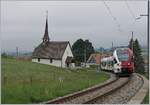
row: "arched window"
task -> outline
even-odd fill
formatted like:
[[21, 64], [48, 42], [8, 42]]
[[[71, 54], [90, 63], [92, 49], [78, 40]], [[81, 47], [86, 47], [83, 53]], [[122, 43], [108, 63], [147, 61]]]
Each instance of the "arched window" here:
[[115, 65], [114, 64], [113, 60], [112, 62], [111, 60], [111, 66]]

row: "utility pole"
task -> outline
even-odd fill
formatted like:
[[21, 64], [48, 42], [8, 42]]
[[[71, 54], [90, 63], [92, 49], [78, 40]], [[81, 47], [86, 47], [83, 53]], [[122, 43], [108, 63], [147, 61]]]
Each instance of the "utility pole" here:
[[113, 45], [113, 41], [112, 43], [112, 51], [113, 53], [114, 46]]
[[[133, 43], [134, 45], [133, 35], [133, 31], [131, 32], [132, 34], [132, 44], [131, 42], [132, 46], [133, 58], [134, 60], [134, 48]], [[134, 72], [134, 69], [133, 70]]]
[[133, 46], [134, 41], [133, 38], [133, 31], [131, 32], [132, 34], [132, 51], [134, 54], [133, 49], [134, 51]]
[[16, 47], [16, 55], [18, 58], [18, 47]]
[[112, 41], [112, 50], [111, 51], [113, 56], [114, 46]]
[[46, 18], [48, 18], [48, 10], [46, 10]]
[[[149, 11], [150, 13], [149, 8], [149, 0], [148, 1], [148, 8], [147, 13], [148, 11], [147, 16], [147, 32], [148, 36], [147, 40], [148, 48], [148, 54], [149, 52]], [[148, 79], [149, 77], [149, 53], [148, 55], [148, 60], [147, 58], [148, 64], [148, 68], [147, 66], [148, 74]]]
[[[147, 38], [148, 52], [149, 52], [149, 14], [150, 10], [149, 12], [149, 7], [150, 3], [149, 5], [149, 0], [147, 0], [147, 14], [141, 14], [139, 18], [136, 19], [139, 19], [143, 16], [147, 16]], [[148, 73], [148, 79], [149, 77], [149, 53], [148, 55], [147, 59], [148, 63], [147, 67], [148, 71], [147, 69]]]
[[85, 68], [86, 66], [86, 43], [84, 41], [84, 48], [85, 46], [84, 51], [84, 58]]

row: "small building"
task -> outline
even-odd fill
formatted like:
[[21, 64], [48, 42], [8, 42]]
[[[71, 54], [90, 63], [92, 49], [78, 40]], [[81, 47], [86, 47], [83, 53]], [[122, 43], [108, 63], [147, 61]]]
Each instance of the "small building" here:
[[87, 61], [87, 67], [90, 67], [90, 65], [100, 65], [101, 61], [101, 59], [105, 57], [109, 57], [111, 55], [109, 54], [102, 54], [98, 53], [94, 53], [92, 54], [91, 54]]
[[32, 62], [35, 62], [45, 64], [51, 65], [59, 67], [74, 67], [74, 63], [72, 63], [73, 55], [69, 41], [50, 41], [48, 33], [48, 20], [46, 17], [46, 22], [45, 31], [43, 39], [43, 41], [40, 45], [35, 48], [32, 54]]
[[98, 53], [94, 53], [96, 54], [91, 54], [88, 60], [87, 59], [87, 64], [90, 65], [99, 65], [100, 63], [101, 55]]

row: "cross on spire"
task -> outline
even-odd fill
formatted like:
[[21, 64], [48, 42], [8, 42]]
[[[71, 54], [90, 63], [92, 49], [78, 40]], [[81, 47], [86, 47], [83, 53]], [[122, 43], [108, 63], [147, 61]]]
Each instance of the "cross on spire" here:
[[45, 31], [43, 39], [43, 42], [49, 42], [48, 27], [48, 11], [46, 11], [46, 20]]

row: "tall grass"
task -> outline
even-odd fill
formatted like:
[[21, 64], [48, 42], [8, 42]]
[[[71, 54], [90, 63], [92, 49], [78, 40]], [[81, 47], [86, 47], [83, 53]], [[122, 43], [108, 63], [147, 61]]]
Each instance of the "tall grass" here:
[[47, 65], [34, 63], [26, 61], [18, 61], [14, 59], [10, 58], [2, 58], [2, 74], [1, 78], [2, 82], [2, 95], [1, 99], [3, 104], [4, 103], [11, 104], [11, 103], [15, 104], [32, 103], [36, 103], [52, 99], [61, 96], [83, 89], [96, 84], [101, 83], [108, 79], [109, 77], [110, 76], [102, 72], [98, 73], [96, 71], [92, 70], [85, 69], [79, 70], [70, 70]]

